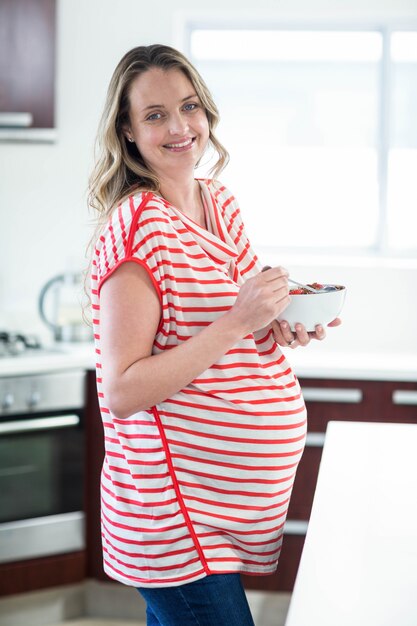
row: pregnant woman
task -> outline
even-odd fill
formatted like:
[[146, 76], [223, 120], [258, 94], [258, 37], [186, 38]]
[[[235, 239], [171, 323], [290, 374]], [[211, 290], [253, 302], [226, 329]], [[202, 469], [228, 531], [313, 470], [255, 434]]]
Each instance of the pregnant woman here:
[[[239, 574], [267, 575], [276, 571], [283, 538], [283, 529], [297, 466], [303, 452], [306, 432], [306, 412], [299, 384], [279, 346], [307, 345], [311, 338], [324, 339], [325, 331], [320, 327], [310, 334], [300, 325], [293, 334], [287, 325], [274, 321], [290, 302], [287, 271], [280, 266], [264, 271], [249, 242], [236, 198], [217, 178], [227, 162], [228, 154], [213, 133], [220, 117], [209, 90], [195, 68], [179, 51], [162, 44], [131, 49], [121, 60], [112, 75], [98, 137], [99, 154], [90, 182], [90, 204], [99, 212], [91, 263], [91, 297], [97, 359], [97, 384], [105, 435], [105, 457], [101, 479], [103, 556], [105, 570], [111, 578], [137, 588], [146, 600], [148, 626], [250, 626], [253, 622]], [[216, 155], [213, 178], [196, 179], [194, 170], [210, 147]]]

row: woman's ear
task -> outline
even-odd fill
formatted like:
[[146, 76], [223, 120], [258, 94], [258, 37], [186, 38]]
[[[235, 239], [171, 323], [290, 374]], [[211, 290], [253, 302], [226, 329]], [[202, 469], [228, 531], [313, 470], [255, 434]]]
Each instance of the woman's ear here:
[[128, 126], [123, 126], [122, 129], [122, 131], [127, 140], [132, 143], [134, 142], [134, 139], [131, 130]]

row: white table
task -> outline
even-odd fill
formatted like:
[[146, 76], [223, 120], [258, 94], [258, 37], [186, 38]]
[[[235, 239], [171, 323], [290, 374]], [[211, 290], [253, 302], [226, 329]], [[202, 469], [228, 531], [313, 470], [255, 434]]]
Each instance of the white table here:
[[352, 422], [329, 422], [308, 531], [285, 626], [417, 626], [417, 425]]

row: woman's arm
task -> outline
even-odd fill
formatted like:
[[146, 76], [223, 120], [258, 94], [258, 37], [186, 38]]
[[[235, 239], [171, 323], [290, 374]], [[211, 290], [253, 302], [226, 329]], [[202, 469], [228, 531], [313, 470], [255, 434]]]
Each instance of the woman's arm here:
[[161, 308], [158, 296], [146, 269], [133, 262], [125, 262], [102, 285], [100, 296], [100, 335], [103, 390], [110, 411], [122, 419], [138, 411], [149, 408], [171, 396], [186, 386], [232, 348], [244, 336], [268, 325], [289, 304], [287, 272], [284, 268], [273, 268], [246, 281], [240, 289], [236, 302], [230, 310], [188, 340], [157, 355], [152, 355], [152, 348], [161, 316]]

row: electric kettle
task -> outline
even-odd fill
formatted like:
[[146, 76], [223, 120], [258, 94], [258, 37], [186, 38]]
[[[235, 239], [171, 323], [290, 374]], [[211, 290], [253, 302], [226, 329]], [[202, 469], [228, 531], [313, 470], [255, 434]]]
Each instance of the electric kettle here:
[[93, 336], [93, 330], [84, 320], [82, 314], [83, 282], [83, 274], [68, 272], [52, 277], [42, 288], [39, 297], [38, 305], [40, 317], [53, 332], [55, 341], [62, 341], [75, 342], [92, 340]]

